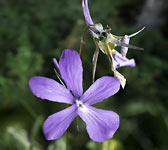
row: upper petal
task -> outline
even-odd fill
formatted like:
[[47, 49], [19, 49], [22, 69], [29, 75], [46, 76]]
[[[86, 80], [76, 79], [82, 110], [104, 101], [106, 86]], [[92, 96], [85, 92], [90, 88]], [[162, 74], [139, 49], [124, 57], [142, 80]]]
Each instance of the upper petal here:
[[91, 25], [93, 25], [94, 24], [90, 15], [89, 9], [88, 6], [88, 1], [86, 0], [82, 0], [83, 11], [86, 23], [88, 26]]
[[113, 95], [117, 92], [118, 92], [120, 88], [120, 84], [119, 80], [113, 77], [103, 76], [105, 77], [102, 77], [96, 80], [90, 87], [82, 96], [80, 99], [83, 103], [86, 103], [90, 105], [97, 103], [104, 100], [105, 99]]
[[29, 82], [29, 86], [33, 94], [38, 97], [42, 99], [46, 99], [51, 101], [60, 102], [64, 103], [73, 104], [74, 100], [74, 98], [70, 92], [69, 90], [68, 90], [63, 86], [54, 80], [49, 78], [37, 76], [36, 77], [32, 77]]
[[[121, 42], [126, 43], [124, 44], [129, 44], [130, 38], [128, 35], [125, 35], [121, 40]], [[121, 49], [121, 54], [125, 57], [128, 51], [128, 47], [126, 47], [122, 46]]]
[[80, 97], [82, 95], [83, 91], [82, 82], [83, 72], [82, 63], [79, 55], [76, 51], [67, 49], [68, 50], [64, 50], [60, 59], [59, 64], [60, 73], [68, 88], [69, 89], [72, 91], [75, 97]]
[[124, 58], [121, 54], [116, 51], [115, 52], [117, 53], [112, 55], [115, 61], [114, 64], [115, 62], [115, 67], [117, 68], [125, 66], [134, 67], [136, 66], [135, 61], [134, 59], [129, 59], [125, 57]]
[[48, 117], [43, 126], [43, 130], [46, 138], [48, 140], [53, 140], [58, 138], [63, 135], [63, 134], [67, 129], [70, 125], [71, 123], [77, 115], [77, 108], [75, 104], [63, 110], [52, 115]]
[[[136, 32], [130, 35], [126, 35], [121, 39], [121, 43], [122, 42], [126, 44], [129, 44], [130, 38], [135, 36], [141, 32], [146, 28], [144, 26], [143, 28]], [[126, 55], [128, 51], [128, 47], [122, 46], [121, 48], [121, 52], [122, 56], [126, 57]]]
[[96, 107], [88, 106], [84, 106], [87, 107], [83, 110], [79, 108], [78, 110], [78, 114], [86, 124], [87, 131], [89, 135], [90, 138], [94, 141], [99, 142], [103, 142], [108, 139], [113, 137], [114, 133], [115, 133], [119, 126], [119, 117], [116, 112], [111, 111], [107, 111], [95, 108]]

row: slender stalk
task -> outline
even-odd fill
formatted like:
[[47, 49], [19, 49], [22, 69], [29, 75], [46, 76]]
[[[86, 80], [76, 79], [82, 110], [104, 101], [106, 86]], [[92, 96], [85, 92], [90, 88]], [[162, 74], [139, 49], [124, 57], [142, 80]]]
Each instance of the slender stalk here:
[[91, 26], [86, 26], [83, 33], [81, 40], [80, 48], [80, 52], [79, 52], [81, 60], [83, 59], [84, 52], [84, 48], [86, 35], [90, 27]]
[[20, 102], [22, 105], [29, 113], [34, 119], [37, 118], [37, 115], [35, 111], [30, 107], [28, 103], [25, 102], [27, 101], [21, 100], [20, 101]]
[[102, 144], [104, 143], [97, 143], [97, 149], [99, 150], [103, 150]]
[[66, 131], [65, 138], [65, 150], [68, 150], [69, 146], [68, 148], [69, 141], [68, 136], [68, 131]]

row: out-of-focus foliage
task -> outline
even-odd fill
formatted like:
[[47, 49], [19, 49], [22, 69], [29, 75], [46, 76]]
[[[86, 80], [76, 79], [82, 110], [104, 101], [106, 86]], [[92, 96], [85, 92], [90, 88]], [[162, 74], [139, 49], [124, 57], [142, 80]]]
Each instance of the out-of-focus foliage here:
[[[46, 141], [43, 134], [42, 129], [43, 122], [48, 116], [66, 107], [65, 105], [55, 103], [41, 100], [33, 96], [28, 87], [28, 82], [31, 76], [39, 75], [53, 78], [57, 80], [53, 69], [52, 58], [54, 57], [59, 58], [63, 49], [68, 48], [79, 50], [81, 36], [85, 26], [81, 4], [81, 0], [0, 0], [0, 92], [0, 116], [1, 120], [0, 127], [0, 150], [65, 150], [65, 136], [55, 141]], [[91, 14], [95, 23], [101, 23], [105, 26], [108, 24], [112, 29], [112, 33], [119, 35], [130, 34], [136, 31], [145, 25], [146, 29], [137, 36], [131, 39], [131, 44], [145, 48], [143, 52], [133, 50], [129, 50], [128, 55], [129, 58], [135, 58], [137, 64], [137, 68], [121, 68], [120, 71], [127, 77], [127, 84], [124, 91], [121, 89], [116, 95], [96, 105], [96, 107], [113, 110], [120, 115], [120, 127], [114, 136], [114, 138], [109, 140], [102, 144], [90, 141], [85, 128], [85, 124], [78, 117], [68, 130], [69, 134], [69, 148], [75, 150], [144, 150], [168, 150], [168, 109], [167, 111], [168, 103], [168, 82], [167, 78], [168, 74], [168, 32], [167, 28], [168, 22], [168, 17], [166, 0], [160, 0], [162, 9], [150, 9], [157, 8], [156, 0], [88, 0]], [[95, 48], [91, 36], [87, 35], [83, 65], [84, 69], [84, 89], [88, 88], [91, 83], [92, 57]], [[96, 78], [106, 75], [112, 75], [107, 57], [101, 53], [98, 59]], [[148, 24], [148, 21], [143, 20], [143, 14], [147, 14], [147, 18], [154, 19], [154, 24]], [[148, 3], [151, 4], [149, 8]]]

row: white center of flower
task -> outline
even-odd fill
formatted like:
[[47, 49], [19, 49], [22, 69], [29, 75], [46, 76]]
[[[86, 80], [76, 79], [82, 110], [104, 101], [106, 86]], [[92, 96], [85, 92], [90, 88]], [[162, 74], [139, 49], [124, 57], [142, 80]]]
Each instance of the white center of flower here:
[[76, 102], [77, 107], [82, 111], [85, 112], [89, 111], [88, 110], [88, 109], [82, 102], [77, 99]]

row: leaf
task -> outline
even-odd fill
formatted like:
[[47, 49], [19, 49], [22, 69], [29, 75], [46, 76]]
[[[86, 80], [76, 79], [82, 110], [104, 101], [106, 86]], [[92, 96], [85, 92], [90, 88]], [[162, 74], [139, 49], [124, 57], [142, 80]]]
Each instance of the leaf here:
[[11, 127], [7, 127], [7, 136], [10, 142], [8, 143], [12, 143], [13, 146], [18, 148], [19, 149], [25, 150], [29, 150], [31, 145], [30, 141], [28, 140], [28, 136], [26, 131], [24, 129]]

